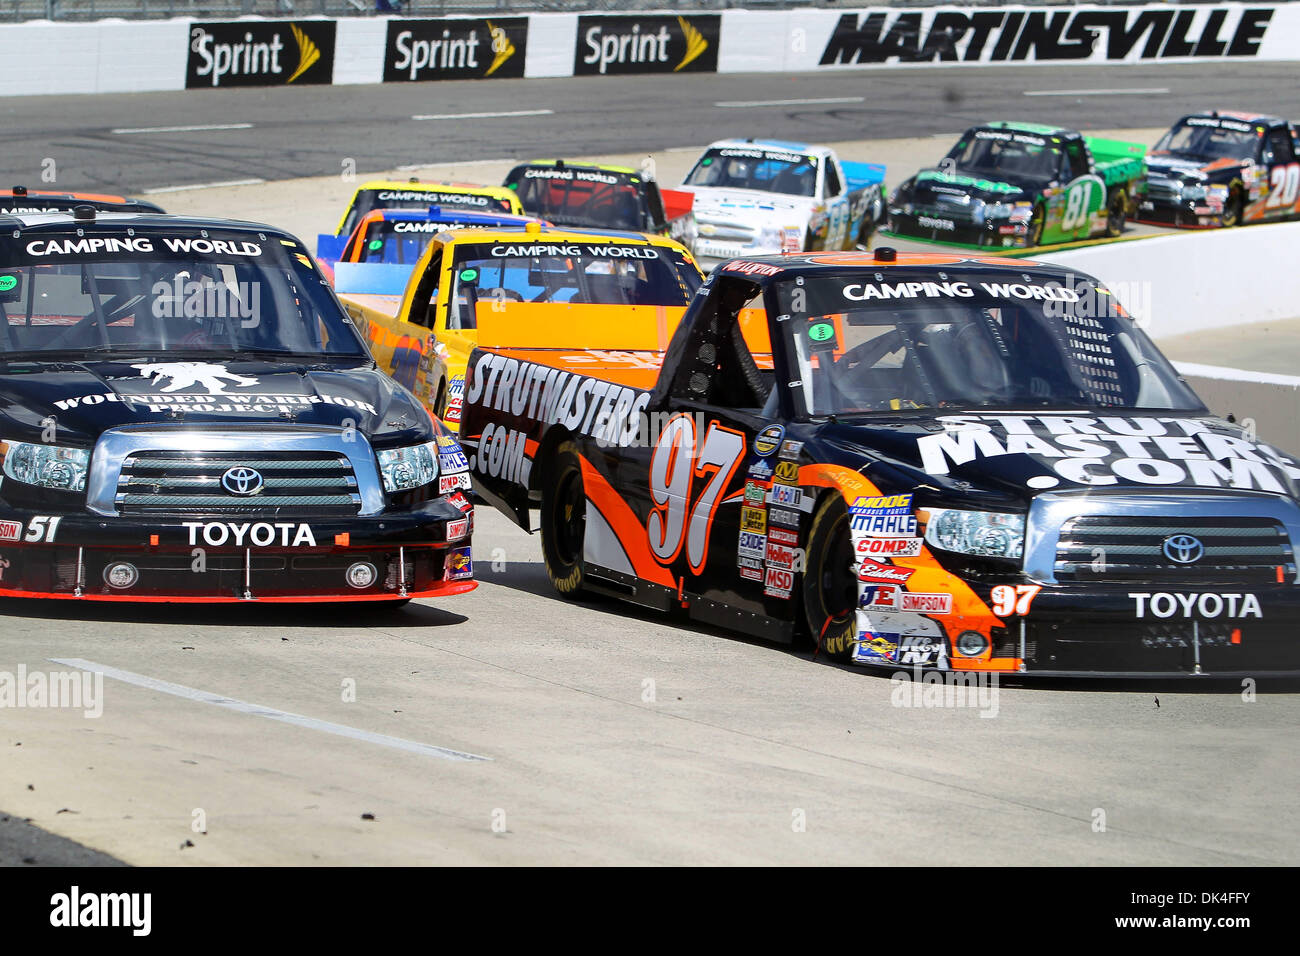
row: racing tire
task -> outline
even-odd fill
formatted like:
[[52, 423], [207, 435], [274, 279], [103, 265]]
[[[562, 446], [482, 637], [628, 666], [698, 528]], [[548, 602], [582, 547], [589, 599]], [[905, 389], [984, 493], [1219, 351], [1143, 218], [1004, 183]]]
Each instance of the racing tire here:
[[1026, 248], [1031, 248], [1040, 245], [1045, 225], [1045, 208], [1041, 203], [1034, 207], [1028, 227], [1026, 238]]
[[1123, 233], [1127, 218], [1127, 201], [1124, 194], [1121, 190], [1117, 190], [1112, 193], [1107, 206], [1107, 215], [1105, 235], [1110, 238], [1118, 238]]
[[1222, 216], [1222, 225], [1225, 229], [1241, 225], [1243, 218], [1243, 198], [1241, 192], [1234, 186], [1225, 204]]
[[539, 524], [544, 562], [549, 579], [557, 592], [566, 597], [576, 597], [584, 591], [585, 571], [583, 560], [586, 499], [577, 447], [572, 441], [564, 441], [557, 446], [552, 463], [543, 477]]
[[802, 603], [809, 636], [818, 653], [838, 662], [846, 662], [851, 659], [856, 630], [858, 592], [847, 508], [842, 498], [835, 494], [819, 507], [812, 521], [805, 558], [805, 568], [802, 578]]

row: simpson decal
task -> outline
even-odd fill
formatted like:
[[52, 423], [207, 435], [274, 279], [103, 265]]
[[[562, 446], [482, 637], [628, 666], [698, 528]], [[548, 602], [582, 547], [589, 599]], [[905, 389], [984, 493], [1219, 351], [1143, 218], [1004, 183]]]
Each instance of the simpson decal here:
[[6, 521], [0, 521], [0, 541], [6, 541], [15, 542], [21, 540], [23, 527], [22, 522], [4, 520]]
[[947, 593], [927, 593], [905, 592], [901, 595], [900, 610], [930, 614], [946, 615], [951, 613], [952, 605], [952, 595]]

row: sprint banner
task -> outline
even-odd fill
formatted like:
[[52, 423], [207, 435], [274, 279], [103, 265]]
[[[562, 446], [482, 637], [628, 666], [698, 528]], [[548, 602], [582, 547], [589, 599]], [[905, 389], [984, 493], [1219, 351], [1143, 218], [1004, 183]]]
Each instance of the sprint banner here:
[[329, 20], [289, 21], [192, 22], [189, 33], [189, 48], [185, 84], [186, 88], [331, 84], [333, 75], [337, 22]]
[[392, 19], [388, 21], [383, 78], [383, 82], [402, 82], [451, 79], [520, 78], [524, 77], [528, 32], [528, 17], [490, 19]]
[[651, 16], [582, 16], [578, 18], [577, 39], [573, 68], [574, 75], [717, 72], [721, 16], [684, 14]]

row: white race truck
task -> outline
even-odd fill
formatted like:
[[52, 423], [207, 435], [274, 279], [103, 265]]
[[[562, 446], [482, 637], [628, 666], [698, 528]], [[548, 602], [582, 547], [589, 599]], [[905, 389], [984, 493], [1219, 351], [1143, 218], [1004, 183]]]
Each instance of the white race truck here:
[[884, 212], [884, 165], [841, 161], [829, 147], [774, 140], [732, 139], [712, 143], [695, 164], [682, 186], [694, 192], [694, 213], [699, 227], [695, 252], [704, 270], [730, 258], [815, 250], [842, 250], [866, 247]]

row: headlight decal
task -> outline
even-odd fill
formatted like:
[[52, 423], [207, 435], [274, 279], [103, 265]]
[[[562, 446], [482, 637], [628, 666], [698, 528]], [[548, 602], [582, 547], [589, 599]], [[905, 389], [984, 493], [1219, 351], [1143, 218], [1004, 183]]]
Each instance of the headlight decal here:
[[1025, 520], [1024, 514], [985, 512], [956, 509], [929, 508], [927, 512], [925, 539], [927, 543], [942, 550], [970, 555], [1020, 559], [1023, 555]]
[[3, 474], [10, 479], [34, 486], [76, 492], [84, 492], [90, 457], [89, 449], [84, 449], [7, 440], [0, 440], [0, 457], [3, 461]]
[[438, 452], [436, 442], [431, 441], [412, 446], [377, 451], [379, 468], [385, 490], [391, 493], [422, 487], [433, 482], [438, 476]]

